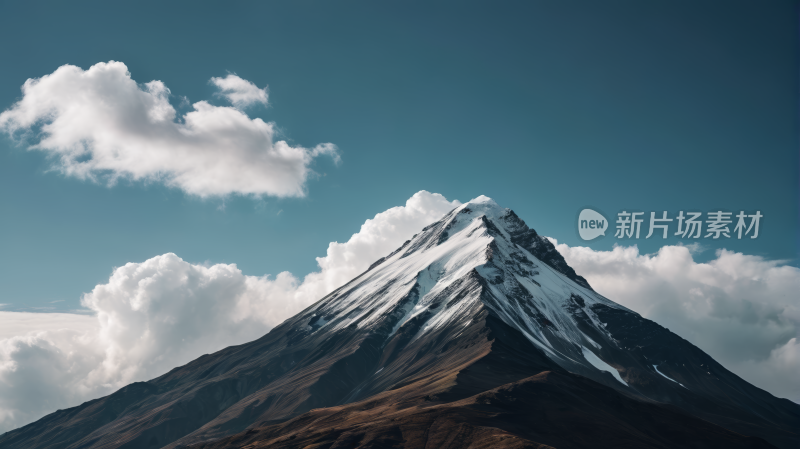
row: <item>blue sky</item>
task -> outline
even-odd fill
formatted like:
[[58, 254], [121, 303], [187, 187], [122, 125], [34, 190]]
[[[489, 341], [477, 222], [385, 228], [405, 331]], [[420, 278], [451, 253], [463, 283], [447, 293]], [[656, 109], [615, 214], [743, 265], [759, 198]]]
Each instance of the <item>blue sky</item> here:
[[[346, 241], [368, 217], [400, 204], [422, 188], [462, 202], [483, 194], [516, 211], [530, 226], [571, 246], [582, 245], [574, 228], [578, 212], [587, 205], [612, 216], [621, 210], [659, 211], [697, 210], [760, 211], [763, 215], [759, 239], [699, 239], [705, 250], [696, 259], [712, 258], [717, 247], [798, 264], [797, 4], [793, 2], [557, 2], [402, 2], [236, 2], [220, 6], [202, 2], [136, 3], [82, 2], [78, 4], [6, 1], [0, 15], [0, 111], [13, 107], [26, 80], [47, 75], [66, 63], [86, 69], [99, 62], [124, 61], [136, 83], [160, 80], [172, 91], [171, 102], [180, 114], [190, 108], [180, 98], [225, 105], [208, 79], [232, 73], [269, 90], [269, 105], [248, 107], [247, 115], [276, 123], [279, 137], [306, 149], [328, 141], [339, 147], [341, 165], [326, 157], [314, 158], [304, 197], [281, 198], [232, 195], [202, 199], [158, 183], [121, 181], [112, 187], [53, 172], [46, 154], [3, 136], [0, 142], [0, 301], [8, 311], [50, 306], [63, 311], [79, 307], [80, 295], [108, 279], [112, 268], [171, 252], [193, 263], [235, 263], [248, 275], [313, 272], [330, 241]], [[643, 253], [679, 240], [637, 240]], [[587, 244], [595, 249], [609, 250], [616, 240], [608, 237]]]
[[[514, 211], [540, 233], [558, 240], [557, 250], [601, 294], [678, 333], [752, 384], [800, 404], [800, 311], [798, 97], [798, 2], [719, 1], [333, 2], [0, 2], [0, 432], [29, 423], [55, 410], [103, 396], [131, 382], [147, 380], [207, 353], [252, 340], [355, 276], [457, 204], [485, 194]], [[614, 221], [618, 212], [700, 211], [762, 212], [758, 238], [645, 239], [647, 221], [639, 239], [614, 239], [613, 233], [587, 243], [577, 236], [577, 215], [588, 206]]]

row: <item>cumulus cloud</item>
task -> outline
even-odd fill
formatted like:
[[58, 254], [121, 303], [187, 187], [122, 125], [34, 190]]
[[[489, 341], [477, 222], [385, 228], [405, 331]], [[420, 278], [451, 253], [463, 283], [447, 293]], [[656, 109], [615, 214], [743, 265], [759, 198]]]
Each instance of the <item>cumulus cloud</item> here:
[[800, 402], [800, 343], [800, 304], [797, 299], [800, 288], [800, 269], [775, 261], [725, 250], [717, 251], [714, 259], [706, 263], [695, 262], [692, 255], [699, 248], [680, 246], [664, 246], [656, 254], [640, 254], [636, 246], [616, 246], [610, 251], [596, 251], [586, 247], [570, 247], [551, 239], [569, 264], [603, 295], [655, 321], [695, 344], [737, 375], [777, 396]]
[[371, 263], [391, 252], [428, 224], [438, 219], [460, 203], [446, 200], [443, 196], [422, 191], [411, 197], [404, 206], [394, 207], [371, 218], [345, 243], [331, 242], [326, 256], [317, 259], [320, 269], [301, 280], [288, 272], [262, 277], [244, 275], [235, 265], [220, 264], [209, 266], [192, 264], [173, 254], [164, 254], [140, 263], [130, 263], [115, 269], [107, 282], [96, 286], [82, 297], [82, 304], [95, 313], [91, 317], [63, 314], [28, 314], [5, 312], [0, 314], [0, 325], [15, 322], [14, 327], [0, 332], [0, 432], [23, 425], [57, 409], [77, 405], [83, 401], [105, 395], [131, 382], [150, 379], [203, 354], [256, 339], [278, 324], [367, 269]]
[[[28, 79], [22, 87], [23, 98], [0, 115], [0, 131], [31, 142], [29, 149], [43, 151], [53, 158], [54, 168], [65, 175], [112, 184], [121, 179], [162, 183], [200, 197], [221, 196], [232, 194], [289, 197], [304, 196], [306, 182], [311, 173], [310, 165], [317, 156], [328, 155], [339, 161], [336, 145], [323, 143], [311, 149], [290, 145], [284, 140], [275, 141], [275, 124], [248, 116], [237, 108], [215, 106], [205, 101], [194, 102], [191, 111], [179, 117], [169, 100], [170, 91], [161, 80], [137, 85], [123, 62], [97, 63], [87, 70], [71, 65], [62, 66], [52, 73], [36, 79]], [[267, 104], [267, 91], [235, 75], [212, 79], [211, 83], [221, 89], [221, 94], [239, 108], [258, 102]]]
[[220, 90], [219, 95], [225, 98], [236, 107], [241, 109], [251, 105], [259, 103], [266, 106], [268, 102], [267, 88], [260, 89], [252, 82], [245, 80], [234, 74], [229, 74], [224, 78], [216, 77], [212, 77], [210, 82]]

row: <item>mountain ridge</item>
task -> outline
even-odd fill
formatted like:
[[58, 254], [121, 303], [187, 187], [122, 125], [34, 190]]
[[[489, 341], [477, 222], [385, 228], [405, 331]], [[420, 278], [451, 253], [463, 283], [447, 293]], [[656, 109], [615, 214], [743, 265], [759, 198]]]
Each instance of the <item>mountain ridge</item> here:
[[738, 378], [687, 341], [594, 291], [564, 260], [549, 241], [531, 229], [509, 209], [503, 209], [486, 196], [457, 207], [352, 280], [255, 341], [206, 355], [150, 381], [132, 384], [107, 397], [52, 414], [39, 421], [0, 436], [0, 448], [177, 448], [203, 444], [303, 416], [312, 410], [343, 406], [413, 385], [422, 396], [452, 403], [547, 372], [561, 374], [575, 373], [635, 401], [669, 407], [742, 434], [759, 436], [786, 448], [799, 441], [800, 406], [780, 400]]

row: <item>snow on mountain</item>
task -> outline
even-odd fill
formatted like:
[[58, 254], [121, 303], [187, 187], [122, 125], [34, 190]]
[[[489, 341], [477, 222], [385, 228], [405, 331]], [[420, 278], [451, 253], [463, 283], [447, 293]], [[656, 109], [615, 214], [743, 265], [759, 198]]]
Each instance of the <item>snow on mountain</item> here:
[[[480, 305], [488, 307], [508, 325], [518, 330], [560, 365], [572, 367], [577, 364], [589, 369], [597, 369], [597, 355], [585, 356], [587, 347], [599, 348], [614, 341], [590, 306], [602, 304], [615, 309], [628, 310], [593, 291], [584, 280], [579, 284], [538, 258], [518, 242], [534, 233], [509, 209], [503, 208], [487, 196], [481, 196], [449, 212], [442, 220], [426, 228], [392, 254], [378, 262], [354, 282], [344, 286], [304, 312], [308, 319], [308, 330], [315, 332], [340, 330], [352, 325], [361, 329], [379, 326], [387, 317], [401, 315], [400, 319], [386, 338], [390, 337], [408, 321], [427, 312], [426, 322], [415, 338], [443, 326], [469, 322]], [[471, 274], [475, 273], [486, 281], [490, 300], [481, 297], [477, 291], [463, 298], [443, 295], [454, 283]], [[535, 235], [535, 244], [528, 248], [552, 246], [546, 239]], [[594, 338], [590, 337], [584, 329], [587, 323], [592, 327]], [[611, 374], [626, 386], [615, 369]]]

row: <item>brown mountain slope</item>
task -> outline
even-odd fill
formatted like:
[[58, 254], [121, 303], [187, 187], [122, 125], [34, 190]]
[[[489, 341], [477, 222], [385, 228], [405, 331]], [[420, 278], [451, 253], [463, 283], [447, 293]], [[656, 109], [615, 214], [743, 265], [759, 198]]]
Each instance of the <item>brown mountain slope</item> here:
[[760, 438], [742, 436], [667, 406], [637, 400], [578, 375], [562, 372], [546, 372], [453, 402], [444, 402], [429, 394], [430, 384], [423, 380], [400, 389], [380, 394], [364, 401], [343, 406], [313, 410], [286, 422], [252, 429], [218, 441], [189, 446], [193, 449], [268, 448], [299, 448], [332, 449], [355, 447], [377, 449], [456, 448], [615, 448], [770, 448], [775, 447]]

